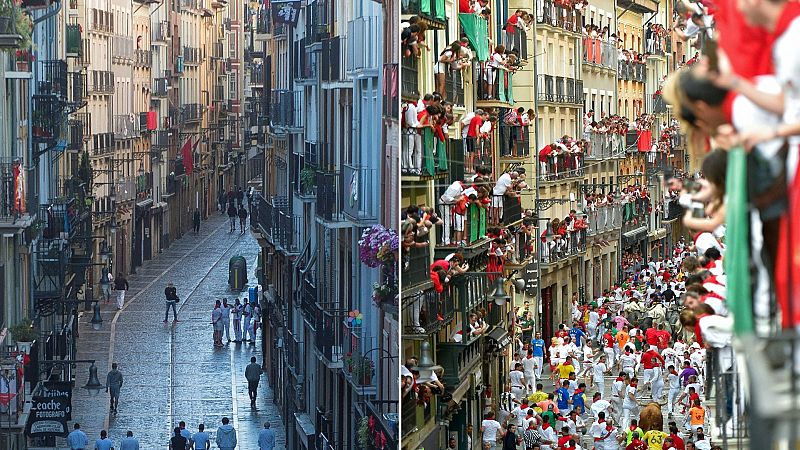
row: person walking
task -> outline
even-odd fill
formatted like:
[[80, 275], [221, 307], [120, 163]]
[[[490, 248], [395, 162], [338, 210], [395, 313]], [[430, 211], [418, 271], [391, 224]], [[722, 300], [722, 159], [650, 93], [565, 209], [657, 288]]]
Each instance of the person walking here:
[[238, 211], [238, 215], [240, 223], [240, 228], [241, 234], [245, 234], [245, 228], [246, 220], [248, 216], [248, 212], [247, 211], [241, 203], [240, 204]]
[[218, 196], [217, 202], [218, 204], [218, 211], [220, 211], [221, 215], [225, 215], [225, 207], [227, 203], [227, 195], [225, 191], [221, 190]]
[[229, 419], [226, 417], [222, 417], [222, 425], [217, 429], [216, 440], [217, 447], [221, 450], [232, 450], [236, 448], [237, 444], [237, 440], [236, 431], [233, 426], [229, 424]]
[[140, 450], [139, 441], [134, 436], [132, 431], [128, 430], [126, 434], [126, 437], [121, 440], [120, 445], [120, 450]]
[[227, 342], [231, 342], [230, 335], [230, 329], [231, 311], [232, 309], [228, 302], [227, 298], [223, 298], [221, 307], [222, 317], [222, 322], [224, 334], [227, 340]]
[[174, 436], [170, 439], [169, 450], [184, 450], [187, 448], [188, 442], [186, 438], [181, 435], [181, 427], [175, 427], [173, 431], [174, 431]]
[[251, 338], [250, 342], [255, 343], [258, 331], [260, 326], [261, 314], [261, 308], [255, 300], [251, 302], [252, 316], [252, 326], [249, 330], [251, 334]]
[[231, 314], [233, 318], [234, 338], [234, 342], [242, 342], [242, 327], [241, 323], [242, 315], [242, 306], [240, 301], [237, 297], [231, 310]]
[[106, 430], [101, 430], [100, 434], [100, 438], [96, 440], [94, 450], [113, 450], [113, 440], [109, 439]]
[[117, 304], [118, 310], [122, 309], [124, 305], [126, 291], [130, 288], [128, 282], [121, 272], [117, 272], [119, 273], [114, 281], [114, 287], [117, 293]]
[[198, 432], [193, 434], [191, 438], [194, 450], [210, 450], [210, 437], [209, 433], [204, 431], [204, 424], [198, 424]]
[[193, 230], [196, 235], [199, 234], [200, 228], [201, 219], [201, 215], [199, 210], [200, 209], [196, 208], [193, 214]]
[[105, 302], [107, 305], [110, 301], [111, 295], [111, 290], [113, 278], [108, 268], [103, 268], [102, 271], [100, 281], [101, 292]]
[[186, 428], [186, 424], [184, 420], [179, 422], [179, 427], [181, 431], [180, 433], [182, 437], [186, 439], [187, 444], [186, 446], [187, 450], [191, 448], [192, 444], [192, 439], [191, 441], [192, 433]]
[[236, 207], [233, 202], [230, 202], [228, 206], [227, 213], [229, 218], [230, 224], [230, 232], [234, 232], [235, 231], [236, 223], [236, 218], [238, 214], [238, 211]]
[[222, 322], [222, 316], [221, 303], [218, 299], [215, 303], [214, 308], [212, 312], [211, 322], [213, 326], [213, 338], [214, 346], [218, 348], [223, 346], [222, 341], [222, 333], [224, 328]]
[[250, 333], [250, 328], [252, 317], [252, 307], [248, 301], [245, 299], [243, 300], [244, 304], [242, 309], [243, 321], [243, 341], [247, 341]]
[[171, 307], [173, 314], [173, 321], [178, 323], [176, 305], [179, 301], [176, 289], [171, 281], [165, 289], [165, 299], [166, 307], [164, 319], [163, 323], [167, 324], [168, 315]]
[[108, 372], [106, 382], [106, 390], [110, 395], [110, 409], [111, 413], [116, 414], [118, 411], [118, 404], [121, 388], [123, 384], [124, 378], [122, 374], [118, 369], [117, 363], [112, 363], [112, 370]]
[[88, 438], [86, 434], [80, 429], [80, 423], [75, 423], [73, 427], [73, 431], [68, 434], [67, 439], [67, 444], [71, 450], [86, 450], [88, 446]]
[[271, 428], [270, 422], [264, 422], [264, 428], [259, 432], [258, 440], [259, 450], [273, 450], [275, 446], [276, 437], [275, 433]]
[[262, 369], [260, 365], [256, 363], [256, 357], [251, 357], [250, 362], [246, 367], [245, 372], [245, 377], [248, 383], [248, 392], [251, 402], [251, 407], [255, 407], [256, 404], [257, 392], [258, 387], [262, 373]]
[[242, 188], [237, 186], [237, 191], [236, 195], [238, 203], [238, 205], [241, 207], [243, 205], [244, 195], [245, 195], [243, 190]]

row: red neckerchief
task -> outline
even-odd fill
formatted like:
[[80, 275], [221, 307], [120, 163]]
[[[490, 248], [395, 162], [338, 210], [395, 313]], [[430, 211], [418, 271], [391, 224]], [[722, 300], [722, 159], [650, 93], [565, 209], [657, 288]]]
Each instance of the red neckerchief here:
[[542, 425], [542, 427], [545, 431], [546, 430], [550, 427], [550, 424], [546, 422], [545, 421]]
[[637, 387], [637, 383], [636, 382], [632, 382], [628, 385], [635, 388]]
[[624, 378], [622, 377], [617, 377], [615, 381], [624, 381]]

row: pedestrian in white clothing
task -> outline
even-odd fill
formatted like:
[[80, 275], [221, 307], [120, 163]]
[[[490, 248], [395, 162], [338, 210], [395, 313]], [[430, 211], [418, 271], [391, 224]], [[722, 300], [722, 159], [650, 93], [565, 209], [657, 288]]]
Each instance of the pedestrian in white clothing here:
[[513, 370], [509, 372], [509, 380], [511, 384], [511, 391], [517, 399], [522, 399], [525, 395], [525, 391], [526, 385], [524, 377], [523, 368], [523, 364], [519, 363], [516, 363]]
[[222, 317], [222, 322], [225, 335], [227, 339], [227, 342], [231, 342], [230, 335], [230, 327], [231, 313], [232, 307], [228, 303], [227, 298], [223, 298], [221, 307]]
[[535, 373], [536, 361], [533, 355], [533, 350], [529, 348], [526, 357], [522, 359], [521, 363], [523, 368], [523, 373], [525, 382], [527, 389], [528, 394], [535, 392], [536, 384], [536, 378]]
[[242, 309], [243, 323], [243, 341], [247, 341], [248, 335], [250, 333], [253, 308], [249, 302], [245, 299], [244, 305]]

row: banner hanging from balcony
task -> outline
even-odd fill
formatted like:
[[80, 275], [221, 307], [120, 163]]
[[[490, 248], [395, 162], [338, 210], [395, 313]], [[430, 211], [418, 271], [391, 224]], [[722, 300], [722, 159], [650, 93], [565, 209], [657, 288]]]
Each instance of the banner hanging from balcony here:
[[25, 196], [25, 190], [24, 170], [22, 170], [22, 164], [21, 160], [16, 160], [13, 164], [12, 171], [14, 186], [14, 201], [12, 211], [23, 215], [26, 211]]
[[200, 138], [193, 146], [191, 142], [192, 138], [190, 137], [186, 141], [181, 150], [181, 154], [185, 172], [188, 176], [192, 174], [194, 165], [193, 160], [193, 153], [197, 146], [200, 142]]
[[273, 14], [273, 21], [275, 25], [283, 24], [288, 25], [296, 25], [298, 19], [301, 6], [301, 1], [292, 0], [290, 1], [279, 1], [273, 0], [271, 2]]

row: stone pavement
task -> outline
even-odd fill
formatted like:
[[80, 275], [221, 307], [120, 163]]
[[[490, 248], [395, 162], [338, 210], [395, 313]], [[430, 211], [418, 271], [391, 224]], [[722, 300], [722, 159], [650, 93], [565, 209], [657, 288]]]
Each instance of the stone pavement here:
[[[195, 432], [199, 423], [204, 423], [213, 438], [222, 417], [229, 417], [238, 433], [239, 449], [256, 449], [257, 436], [265, 421], [270, 421], [278, 437], [278, 450], [285, 447], [284, 422], [272, 401], [272, 393], [264, 376], [260, 385], [257, 407], [250, 409], [244, 370], [252, 355], [262, 362], [260, 344], [230, 344], [220, 349], [213, 348], [211, 318], [214, 300], [227, 297], [232, 304], [235, 297], [244, 298], [247, 292], [231, 292], [228, 287], [228, 260], [239, 254], [247, 259], [250, 283], [255, 284], [255, 269], [259, 247], [250, 233], [229, 233], [227, 218], [215, 215], [203, 223], [200, 235], [188, 234], [130, 276], [125, 308], [118, 313], [114, 305], [102, 305], [103, 329], [95, 332], [88, 323], [92, 314], [84, 313], [80, 320], [77, 359], [96, 359], [102, 383], [112, 361], [118, 363], [125, 378], [117, 416], [110, 416], [108, 395], [79, 388], [85, 382], [79, 378], [73, 397], [73, 421], [78, 421], [93, 443], [101, 429], [108, 429], [111, 438], [117, 442], [131, 429], [144, 449], [166, 448], [171, 431], [181, 419], [186, 421], [188, 430]], [[162, 324], [165, 306], [163, 292], [168, 282], [175, 283], [180, 300], [177, 323]]]

